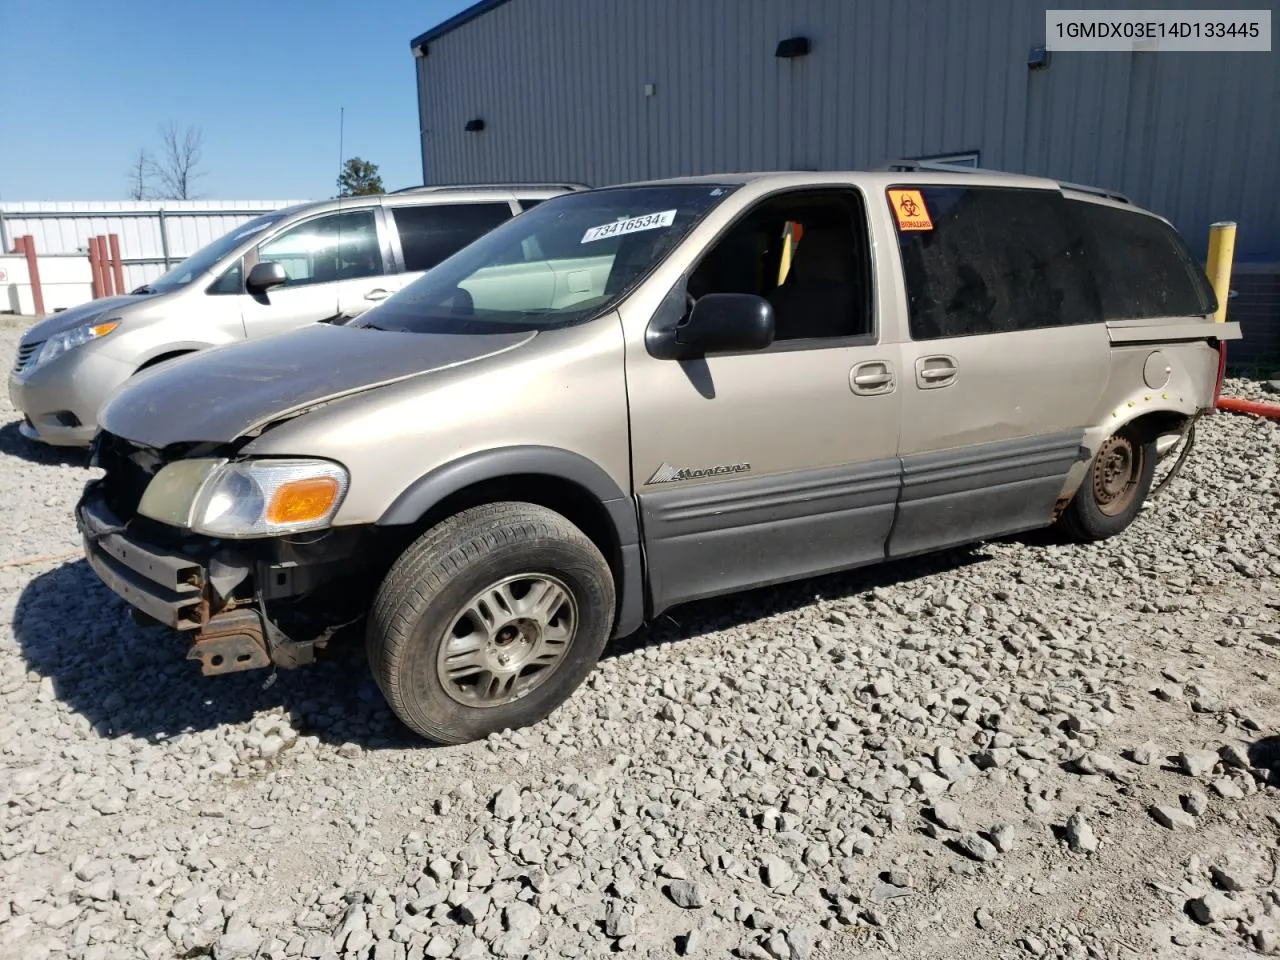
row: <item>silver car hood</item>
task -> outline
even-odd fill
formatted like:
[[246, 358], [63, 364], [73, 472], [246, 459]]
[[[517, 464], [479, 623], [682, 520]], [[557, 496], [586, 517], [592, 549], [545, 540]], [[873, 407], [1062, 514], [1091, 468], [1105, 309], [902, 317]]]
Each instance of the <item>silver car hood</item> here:
[[536, 336], [531, 332], [500, 332], [477, 334], [402, 333], [336, 326], [318, 325], [270, 337], [210, 349], [148, 370], [125, 384], [104, 406], [97, 419], [107, 432], [156, 449], [180, 442], [225, 443], [312, 406], [516, 348]]
[[21, 335], [20, 343], [24, 345], [44, 341], [50, 337], [89, 322], [100, 316], [104, 319], [109, 319], [108, 313], [141, 301], [150, 299], [155, 295], [124, 295], [95, 299], [53, 314], [38, 322]]

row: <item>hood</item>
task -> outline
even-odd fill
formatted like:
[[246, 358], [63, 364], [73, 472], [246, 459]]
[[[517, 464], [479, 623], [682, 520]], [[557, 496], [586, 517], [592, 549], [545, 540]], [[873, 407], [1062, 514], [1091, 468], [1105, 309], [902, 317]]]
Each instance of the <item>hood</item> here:
[[214, 348], [150, 369], [127, 382], [100, 411], [99, 423], [109, 433], [158, 449], [180, 442], [226, 443], [272, 421], [314, 405], [502, 352], [526, 343], [537, 334], [526, 331], [467, 334], [399, 333], [319, 324], [281, 335]]
[[23, 345], [44, 341], [50, 337], [94, 320], [100, 316], [104, 319], [109, 319], [106, 314], [145, 300], [151, 299], [152, 295], [124, 295], [96, 299], [51, 315], [33, 325], [22, 336], [19, 342]]

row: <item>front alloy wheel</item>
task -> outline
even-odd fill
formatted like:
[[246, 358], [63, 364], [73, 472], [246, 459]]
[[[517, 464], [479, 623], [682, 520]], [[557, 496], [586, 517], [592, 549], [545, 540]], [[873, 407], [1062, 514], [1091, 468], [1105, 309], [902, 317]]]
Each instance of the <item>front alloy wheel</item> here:
[[437, 658], [437, 671], [442, 687], [456, 701], [466, 706], [485, 707], [501, 706], [526, 696], [552, 675], [569, 650], [577, 627], [577, 607], [569, 588], [557, 578], [546, 574], [524, 574], [508, 577], [479, 591], [467, 604], [448, 629]]
[[383, 580], [369, 618], [367, 645], [371, 670], [394, 713], [411, 729], [426, 738], [441, 743], [462, 743], [541, 721], [569, 697], [593, 668], [613, 628], [615, 599], [613, 572], [595, 544], [562, 515], [530, 503], [504, 502], [468, 509], [428, 530], [403, 553]]

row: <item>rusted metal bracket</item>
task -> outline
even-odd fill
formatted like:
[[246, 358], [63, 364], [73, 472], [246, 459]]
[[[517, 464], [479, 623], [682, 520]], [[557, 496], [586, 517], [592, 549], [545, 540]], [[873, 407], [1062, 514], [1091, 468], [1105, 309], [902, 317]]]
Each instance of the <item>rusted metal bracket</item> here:
[[258, 610], [243, 608], [214, 615], [203, 626], [196, 636], [186, 658], [201, 661], [203, 675], [210, 676], [274, 666], [289, 669], [311, 663], [315, 658], [316, 641], [295, 641], [286, 635]]
[[200, 660], [203, 674], [208, 676], [261, 668], [270, 665], [271, 661], [263, 636], [261, 621], [257, 613], [251, 610], [235, 610], [212, 617], [203, 626], [195, 638], [186, 659]]

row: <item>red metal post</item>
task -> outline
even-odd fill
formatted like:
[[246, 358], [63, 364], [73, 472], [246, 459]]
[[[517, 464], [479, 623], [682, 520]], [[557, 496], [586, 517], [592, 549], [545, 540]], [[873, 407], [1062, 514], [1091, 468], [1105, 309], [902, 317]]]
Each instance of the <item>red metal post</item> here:
[[26, 235], [22, 240], [21, 251], [25, 254], [36, 315], [42, 317], [45, 313], [45, 308], [34, 239], [31, 235]]
[[118, 234], [109, 234], [110, 251], [114, 273], [116, 293], [123, 295], [125, 291], [125, 283]]
[[97, 236], [91, 236], [88, 242], [92, 281], [92, 291], [94, 300], [104, 296], [103, 274], [99, 244]]
[[[18, 255], [23, 255], [25, 258], [26, 248], [26, 237], [25, 236], [15, 236], [12, 241], [13, 245], [12, 253]], [[31, 281], [28, 275], [28, 283]]]
[[100, 295], [98, 284], [98, 276], [96, 264], [97, 251], [94, 237], [88, 237], [88, 256], [90, 265], [91, 281], [91, 294], [93, 299], [97, 299]]
[[114, 286], [108, 247], [107, 239], [105, 235], [99, 235], [98, 238], [99, 251], [102, 264], [103, 284], [105, 296], [113, 296], [115, 291]]

